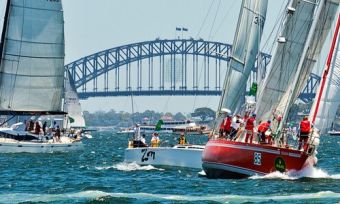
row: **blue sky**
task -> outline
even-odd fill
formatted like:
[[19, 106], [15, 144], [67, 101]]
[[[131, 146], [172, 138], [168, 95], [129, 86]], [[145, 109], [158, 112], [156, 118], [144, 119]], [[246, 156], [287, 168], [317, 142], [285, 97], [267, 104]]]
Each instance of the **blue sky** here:
[[[103, 50], [121, 45], [138, 42], [156, 39], [157, 37], [169, 39], [175, 38], [175, 27], [185, 27], [189, 29], [185, 37], [201, 38], [229, 43], [232, 43], [240, 8], [241, 0], [99, 0], [63, 0], [65, 20], [66, 56], [65, 63], [69, 63], [87, 55]], [[149, 109], [164, 112], [183, 112], [187, 113], [191, 112], [193, 108], [207, 106], [215, 110], [219, 101], [219, 97], [166, 97], [135, 97], [135, 110], [142, 111]], [[131, 112], [131, 102], [130, 97], [121, 97], [117, 98], [96, 98], [85, 101], [82, 101], [83, 109], [91, 111], [113, 109], [117, 111], [124, 111]], [[273, 28], [275, 21], [282, 10], [282, 5], [286, 4], [287, 0], [269, 0], [266, 23], [262, 42], [266, 42]], [[4, 0], [0, 4], [1, 21], [3, 20], [4, 6]]]

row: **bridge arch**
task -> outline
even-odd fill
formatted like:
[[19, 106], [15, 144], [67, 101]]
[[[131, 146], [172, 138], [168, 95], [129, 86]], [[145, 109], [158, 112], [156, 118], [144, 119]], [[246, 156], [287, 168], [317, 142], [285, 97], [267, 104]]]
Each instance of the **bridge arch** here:
[[[91, 97], [119, 96], [138, 95], [143, 96], [152, 95], [220, 95], [227, 65], [226, 64], [230, 59], [232, 45], [218, 42], [190, 39], [154, 39], [156, 40], [136, 43], [120, 46], [102, 51], [85, 57], [65, 65], [65, 69], [70, 72], [78, 92], [80, 98], [85, 99]], [[311, 101], [315, 95], [315, 91], [320, 79], [317, 75], [312, 74], [303, 92], [299, 98], [306, 102]], [[270, 61], [270, 55], [261, 53], [248, 83], [256, 80], [256, 72], [258, 68], [265, 70]], [[166, 62], [170, 62], [167, 73], [165, 65]], [[131, 64], [137, 64], [137, 69], [132, 69]], [[188, 68], [188, 64], [192, 65], [191, 73]], [[98, 82], [103, 83], [101, 88], [98, 86]], [[102, 76], [104, 80], [97, 80]], [[178, 67], [178, 61], [181, 61]], [[200, 78], [202, 73], [203, 79]], [[154, 62], [158, 60], [158, 64]], [[108, 75], [113, 72], [111, 76]]]
[[[81, 97], [84, 98], [98, 96], [108, 96], [131, 95], [132, 92], [135, 95], [157, 95], [161, 94], [166, 95], [219, 95], [224, 76], [221, 72], [221, 62], [228, 62], [231, 50], [231, 45], [219, 42], [189, 39], [162, 40], [156, 39], [157, 40], [130, 44], [109, 49], [87, 56], [66, 65], [65, 68], [69, 70]], [[148, 68], [148, 83], [145, 91], [142, 86], [142, 78], [139, 73], [136, 77], [136, 88], [132, 89], [131, 82], [132, 78], [131, 71], [128, 66], [135, 62], [140, 63], [136, 71], [140, 71], [141, 61], [148, 59], [149, 66], [152, 62], [154, 58], [159, 58], [158, 60], [164, 66], [165, 60], [164, 56], [170, 56], [171, 60], [176, 60], [176, 56], [180, 58], [182, 64], [180, 72], [182, 77], [179, 81], [180, 85], [176, 87], [176, 74], [170, 78], [170, 86], [166, 87], [164, 79], [166, 74], [163, 67], [158, 71], [159, 85], [155, 88], [152, 73], [154, 67]], [[205, 65], [210, 63], [215, 60], [215, 77], [209, 77], [209, 64], [204, 71], [208, 76], [205, 76], [203, 89], [199, 90], [198, 61], [198, 56], [202, 57]], [[193, 55], [192, 62], [195, 67], [191, 77], [192, 87], [189, 89], [187, 67], [189, 55]], [[127, 74], [125, 75], [126, 84], [123, 91], [120, 86], [119, 79], [119, 69], [125, 66]], [[112, 70], [116, 70], [114, 78], [115, 80], [114, 90], [109, 91], [109, 79], [106, 74]], [[104, 74], [104, 88], [98, 91], [97, 84], [97, 78]], [[270, 56], [266, 54], [261, 54], [263, 66], [268, 64], [270, 60]], [[87, 84], [92, 81], [92, 90], [88, 90]], [[171, 72], [175, 70], [176, 61], [171, 66]], [[214, 80], [215, 87], [211, 88], [210, 80]], [[223, 76], [216, 76], [222, 74]]]

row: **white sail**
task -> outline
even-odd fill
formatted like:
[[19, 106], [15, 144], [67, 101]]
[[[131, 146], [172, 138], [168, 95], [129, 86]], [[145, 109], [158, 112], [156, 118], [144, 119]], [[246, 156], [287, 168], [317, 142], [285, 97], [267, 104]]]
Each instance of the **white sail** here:
[[303, 89], [314, 66], [316, 61], [319, 57], [326, 38], [329, 33], [336, 12], [338, 7], [339, 1], [325, 1], [323, 0], [319, 2], [318, 11], [314, 19], [314, 24], [310, 31], [310, 41], [309, 39], [305, 46], [306, 48], [301, 57], [301, 61], [299, 62], [299, 66], [297, 73], [296, 72], [297, 78], [296, 83], [291, 83], [287, 91], [282, 98], [279, 104], [276, 108], [276, 111], [284, 115], [288, 114], [288, 111], [299, 95]]
[[331, 28], [332, 28], [332, 24], [337, 13], [340, 0], [324, 0], [326, 1], [321, 1], [319, 6], [320, 12], [319, 18], [317, 19], [316, 26], [315, 30], [314, 30], [312, 39], [310, 44], [309, 44], [307, 53], [303, 63], [302, 72], [298, 81], [296, 94], [292, 97], [295, 99], [299, 96], [305, 86], [310, 75], [316, 63], [320, 56], [326, 38], [329, 33]]
[[65, 80], [65, 90], [64, 107], [64, 111], [68, 113], [67, 122], [67, 128], [77, 127], [78, 128], [82, 128], [86, 127], [86, 126], [81, 106], [78, 95], [75, 88], [74, 83], [69, 72], [67, 72]]
[[292, 0], [287, 9], [287, 13], [280, 36], [277, 43], [275, 52], [271, 61], [269, 71], [261, 87], [256, 107], [256, 111], [259, 120], [265, 120], [270, 118], [272, 112], [276, 107], [291, 83], [297, 69], [304, 47], [308, 35], [312, 24], [314, 12], [317, 0], [306, 1]]
[[266, 0], [243, 0], [236, 33], [233, 44], [233, 48], [228, 70], [226, 74], [222, 95], [219, 107], [219, 111], [223, 108], [227, 108], [233, 112], [235, 111], [244, 94], [244, 90], [246, 90], [246, 83], [250, 74], [251, 70], [255, 64], [256, 58], [259, 51], [259, 46], [265, 21], [268, 1]]
[[[323, 94], [320, 101], [319, 108], [315, 121], [315, 127], [320, 130], [321, 133], [324, 134], [330, 129], [335, 118], [337, 110], [340, 104], [340, 59], [339, 40], [338, 38], [337, 49], [334, 55], [335, 55], [335, 60], [333, 60], [329, 73], [326, 80], [326, 88], [323, 92]], [[314, 114], [316, 103], [313, 103], [311, 115], [315, 115]], [[317, 97], [319, 94], [320, 90], [318, 90]]]
[[6, 25], [4, 44], [2, 49], [1, 64], [0, 70], [1, 74], [0, 83], [0, 111], [5, 112], [9, 111], [24, 112], [47, 112], [52, 113], [61, 111], [62, 100], [64, 79], [64, 23], [62, 6], [61, 1], [31, 0], [11, 0], [10, 2]]

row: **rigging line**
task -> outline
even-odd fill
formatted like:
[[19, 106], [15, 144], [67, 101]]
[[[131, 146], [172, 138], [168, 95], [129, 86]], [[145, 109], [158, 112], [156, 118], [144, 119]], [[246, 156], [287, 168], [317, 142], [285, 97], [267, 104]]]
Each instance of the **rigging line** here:
[[217, 27], [217, 28], [212, 36], [215, 37], [220, 30], [224, 22], [229, 15], [231, 10], [233, 9], [236, 4], [236, 2], [239, 2], [239, 0], [234, 0], [232, 4], [228, 9], [226, 12], [226, 13], [223, 17], [221, 22], [220, 23]]
[[[261, 50], [265, 50], [265, 48], [268, 44], [271, 38], [274, 33], [275, 30], [277, 30], [276, 34], [276, 36], [277, 36], [280, 29], [282, 27], [282, 22], [284, 18], [285, 11], [284, 7], [285, 8], [287, 7], [289, 2], [287, 1], [285, 7], [285, 1], [283, 1], [280, 8], [280, 15], [278, 15], [274, 25], [268, 37]], [[271, 53], [275, 43], [271, 43], [271, 48], [269, 53]], [[276, 40], [274, 37], [273, 41], [275, 42]], [[281, 23], [279, 23], [280, 21]], [[277, 29], [275, 28], [277, 27]]]
[[[216, 21], [217, 15], [218, 15], [221, 3], [221, 0], [219, 0], [217, 7], [217, 10], [216, 10], [212, 25], [209, 33], [208, 38], [209, 42], [213, 37], [212, 36], [212, 32]], [[208, 106], [208, 104], [209, 104], [212, 97], [208, 97], [208, 102], [207, 100], [206, 106]], [[208, 71], [209, 73], [209, 68]], [[208, 83], [209, 85], [209, 80]], [[200, 77], [201, 79], [201, 76]]]
[[[212, 31], [215, 24], [218, 13], [220, 8], [221, 0], [219, 0], [215, 14], [212, 24], [208, 37], [208, 41], [210, 41], [212, 37]], [[207, 65], [206, 62], [207, 61], [203, 61], [201, 65], [200, 72], [199, 76], [198, 81], [201, 81], [203, 69], [203, 63], [205, 67]], [[194, 105], [193, 109], [195, 108], [197, 96], [195, 95], [194, 101]], [[212, 97], [209, 97], [209, 101], [211, 98]], [[209, 73], [209, 70], [208, 71]], [[209, 82], [208, 83], [209, 85]]]
[[[215, 0], [212, 0], [208, 10], [204, 19], [198, 32], [196, 36], [196, 38], [198, 38], [205, 24], [208, 17], [213, 6], [215, 2]], [[203, 63], [205, 62], [202, 62], [199, 76], [198, 81], [199, 82], [200, 82], [202, 73]], [[196, 105], [197, 95], [195, 95], [194, 100], [192, 112], [194, 112], [195, 107]], [[220, 4], [221, 0], [219, 2]]]
[[212, 7], [215, 1], [216, 0], [212, 0], [207, 12], [205, 17], [202, 23], [198, 32], [196, 36], [196, 38], [198, 38], [203, 28], [210, 13]]
[[208, 37], [209, 42], [212, 38], [212, 33], [216, 20], [220, 7], [221, 3], [221, 0], [219, 0], [218, 4], [217, 5], [217, 10], [216, 10], [212, 25], [211, 26], [211, 27]]

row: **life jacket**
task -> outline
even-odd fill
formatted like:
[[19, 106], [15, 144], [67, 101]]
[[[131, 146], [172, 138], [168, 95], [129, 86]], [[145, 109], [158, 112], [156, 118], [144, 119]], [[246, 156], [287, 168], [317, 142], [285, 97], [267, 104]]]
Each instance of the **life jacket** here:
[[300, 124], [300, 132], [305, 133], [309, 133], [311, 129], [311, 125], [309, 121], [307, 120], [302, 120]]
[[245, 129], [248, 130], [249, 130], [253, 131], [255, 119], [254, 117], [250, 117], [250, 119], [249, 117], [246, 123]]
[[156, 137], [153, 137], [151, 141], [151, 147], [159, 147], [160, 140]]
[[183, 145], [187, 143], [186, 138], [184, 137], [180, 137], [179, 140], [178, 144]]
[[268, 122], [264, 122], [260, 124], [258, 128], [258, 132], [263, 132], [263, 133], [267, 131], [269, 129], [270, 125]]
[[224, 130], [227, 131], [231, 132], [229, 131], [231, 131], [231, 127], [232, 119], [231, 117], [227, 117], [225, 120]]

